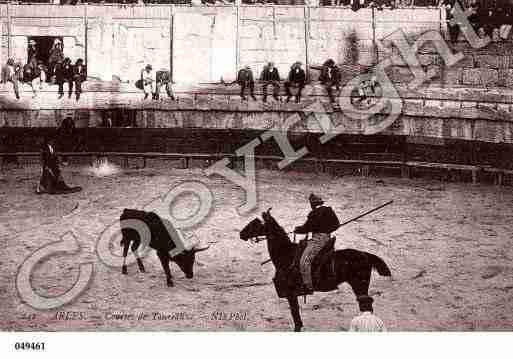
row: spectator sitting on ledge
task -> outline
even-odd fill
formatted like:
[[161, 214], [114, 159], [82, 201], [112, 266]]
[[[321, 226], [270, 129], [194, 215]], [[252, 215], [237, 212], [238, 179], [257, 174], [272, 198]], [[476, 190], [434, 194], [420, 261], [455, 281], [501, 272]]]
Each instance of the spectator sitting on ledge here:
[[263, 92], [263, 102], [267, 102], [267, 88], [270, 84], [273, 88], [273, 97], [276, 101], [280, 101], [279, 96], [280, 80], [280, 76], [277, 68], [275, 67], [273, 62], [269, 62], [267, 66], [265, 66], [262, 72], [260, 80], [264, 83], [262, 88]]
[[335, 103], [335, 98], [333, 94], [334, 87], [338, 91], [340, 90], [340, 86], [341, 76], [340, 70], [332, 59], [328, 59], [323, 65], [321, 72], [321, 75], [319, 79], [321, 83], [325, 88], [328, 94], [331, 103]]
[[156, 101], [156, 87], [157, 83], [156, 78], [156, 74], [153, 70], [152, 66], [149, 64], [142, 70], [141, 75], [142, 84], [145, 95], [144, 99], [148, 99], [150, 92], [152, 95], [152, 99]]
[[250, 95], [252, 99], [256, 101], [256, 98], [254, 94], [254, 79], [252, 71], [250, 67], [251, 66], [246, 66], [240, 70], [238, 74], [236, 82], [239, 84], [240, 88], [240, 96], [242, 100], [246, 100], [245, 93], [245, 88], [249, 88]]
[[296, 89], [297, 92], [295, 96], [296, 103], [299, 103], [301, 98], [301, 93], [305, 85], [306, 79], [306, 75], [305, 71], [301, 67], [301, 62], [295, 62], [291, 67], [288, 77], [288, 81], [285, 83], [285, 87], [287, 96], [286, 102], [289, 102], [292, 95], [291, 91], [291, 87]]

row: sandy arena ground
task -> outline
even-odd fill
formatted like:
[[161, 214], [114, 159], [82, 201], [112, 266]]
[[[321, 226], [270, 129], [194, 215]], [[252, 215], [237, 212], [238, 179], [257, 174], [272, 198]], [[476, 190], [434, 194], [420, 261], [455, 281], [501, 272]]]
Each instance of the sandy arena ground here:
[[[511, 187], [475, 186], [462, 183], [445, 183], [435, 180], [407, 180], [385, 177], [333, 177], [308, 173], [259, 170], [259, 210], [245, 217], [238, 216], [235, 209], [244, 202], [244, 193], [240, 188], [220, 177], [206, 178], [200, 168], [185, 170], [156, 165], [146, 169], [133, 169], [112, 177], [98, 178], [85, 174], [77, 164], [62, 169], [68, 184], [84, 186], [83, 192], [64, 196], [34, 195], [40, 169], [34, 165], [0, 171], [0, 330], [36, 331], [195, 330], [220, 331], [248, 330], [255, 331], [285, 331], [293, 328], [287, 301], [277, 297], [271, 281], [274, 271], [272, 264], [260, 265], [268, 256], [265, 242], [254, 244], [241, 241], [238, 236], [239, 230], [264, 209], [272, 207], [275, 218], [289, 231], [304, 220], [308, 212], [307, 196], [311, 191], [320, 192], [343, 220], [392, 199], [393, 205], [338, 230], [337, 248], [349, 247], [371, 252], [383, 258], [392, 270], [393, 279], [384, 278], [373, 272], [370, 293], [375, 298], [375, 311], [391, 331], [512, 330], [513, 326], [513, 196]], [[207, 221], [194, 231], [204, 244], [212, 243], [211, 249], [197, 255], [194, 278], [188, 281], [176, 265], [171, 265], [176, 287], [168, 288], [158, 259], [153, 251], [145, 258], [147, 273], [140, 273], [136, 266], [129, 266], [129, 276], [122, 275], [119, 269], [106, 266], [96, 257], [95, 246], [98, 237], [107, 226], [118, 219], [123, 207], [140, 208], [153, 199], [166, 194], [177, 182], [190, 179], [203, 180], [215, 196], [215, 205]], [[24, 260], [39, 248], [59, 239], [67, 231], [74, 231], [82, 250], [74, 255], [53, 256], [42, 262], [33, 273], [32, 284], [41, 295], [54, 296], [66, 291], [78, 277], [78, 264], [94, 262], [94, 276], [87, 289], [71, 303], [61, 308], [43, 311], [33, 309], [19, 299], [15, 283], [17, 270]], [[337, 292], [313, 294], [304, 305], [301, 299], [303, 322], [307, 331], [344, 331], [358, 311], [354, 295], [347, 284], [342, 284]], [[107, 319], [112, 312], [128, 314], [151, 313], [147, 319]], [[152, 312], [185, 314], [179, 319], [153, 320]], [[79, 318], [64, 320], [55, 318], [58, 311], [81, 312]], [[214, 312], [241, 313], [240, 319], [213, 319]], [[175, 210], [188, 211], [182, 200]]]

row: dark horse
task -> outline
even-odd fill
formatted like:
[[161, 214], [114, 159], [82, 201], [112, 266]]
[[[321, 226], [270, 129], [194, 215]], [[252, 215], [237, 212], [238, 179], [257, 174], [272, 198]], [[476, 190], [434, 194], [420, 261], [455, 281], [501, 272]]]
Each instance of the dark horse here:
[[[315, 290], [328, 291], [335, 290], [339, 284], [346, 282], [350, 285], [357, 297], [368, 294], [372, 268], [376, 269], [381, 276], [391, 276], [390, 270], [384, 261], [376, 255], [352, 249], [344, 249], [332, 252], [332, 262], [333, 284], [330, 288], [318, 289], [317, 285]], [[286, 232], [271, 215], [269, 210], [262, 213], [263, 221], [257, 218], [250, 222], [240, 233], [240, 238], [246, 240], [263, 236], [266, 237], [270, 258], [276, 269], [276, 277], [280, 273], [289, 273], [296, 259], [298, 245], [290, 241]], [[286, 297], [289, 303], [291, 312], [294, 322], [294, 331], [300, 331], [303, 326], [299, 310], [298, 291], [291, 290], [284, 294], [280, 293], [275, 279], [275, 284], [280, 297]], [[329, 266], [321, 266], [320, 277], [329, 277]]]
[[[130, 209], [125, 209], [120, 217], [120, 221], [129, 220], [139, 220], [145, 223], [149, 229], [151, 236], [149, 243], [149, 247], [155, 249], [160, 260], [164, 271], [166, 275], [167, 286], [171, 287], [174, 286], [169, 265], [170, 261], [175, 262], [189, 279], [193, 277], [193, 268], [195, 260], [195, 254], [209, 248], [192, 248], [189, 250], [185, 250], [173, 257], [168, 252], [176, 248], [167, 228], [164, 224], [165, 219], [160, 218], [156, 213]], [[127, 275], [127, 267], [125, 263], [129, 248], [131, 243], [132, 251], [136, 257], [138, 266], [141, 272], [146, 272], [142, 260], [137, 255], [137, 250], [141, 243], [141, 239], [137, 230], [130, 228], [122, 228], [122, 239], [120, 244], [123, 248], [123, 254], [124, 260], [122, 268], [122, 273]]]

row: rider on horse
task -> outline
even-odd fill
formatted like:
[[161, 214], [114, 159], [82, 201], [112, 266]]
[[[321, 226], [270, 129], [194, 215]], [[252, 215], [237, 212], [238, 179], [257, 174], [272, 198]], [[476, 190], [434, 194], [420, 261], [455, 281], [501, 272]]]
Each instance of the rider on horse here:
[[304, 234], [312, 233], [312, 239], [308, 241], [300, 261], [300, 267], [304, 285], [307, 292], [313, 293], [312, 273], [311, 269], [313, 261], [318, 254], [330, 241], [330, 234], [338, 228], [340, 223], [335, 213], [332, 208], [324, 205], [324, 201], [317, 195], [311, 193], [309, 200], [312, 210], [309, 214], [306, 223], [295, 228], [293, 233]]

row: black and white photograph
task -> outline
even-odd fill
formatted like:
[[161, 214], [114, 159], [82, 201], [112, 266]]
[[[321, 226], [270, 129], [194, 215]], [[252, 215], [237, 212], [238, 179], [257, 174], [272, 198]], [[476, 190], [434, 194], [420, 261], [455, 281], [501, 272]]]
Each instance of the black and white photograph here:
[[[26, 0], [0, 2], [0, 332], [339, 332], [382, 332], [377, 337], [400, 332], [512, 332], [513, 317], [513, 0], [228, 0]], [[12, 351], [40, 350], [43, 343], [19, 342]]]

